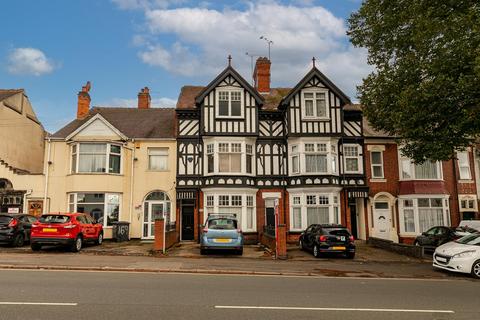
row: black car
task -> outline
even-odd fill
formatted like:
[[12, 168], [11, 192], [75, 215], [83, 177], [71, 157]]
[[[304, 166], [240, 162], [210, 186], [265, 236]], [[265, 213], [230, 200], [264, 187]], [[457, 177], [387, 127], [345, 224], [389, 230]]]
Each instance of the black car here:
[[426, 249], [433, 250], [437, 247], [448, 242], [455, 240], [461, 237], [461, 235], [457, 234], [455, 228], [452, 228], [444, 226], [435, 226], [422, 233], [421, 235], [417, 236], [413, 245], [422, 246]]
[[31, 215], [23, 214], [0, 214], [0, 243], [6, 243], [16, 247], [20, 247], [24, 245], [25, 242], [30, 240], [31, 224], [37, 220], [37, 218]]
[[354, 238], [346, 227], [338, 224], [312, 224], [300, 235], [299, 242], [300, 249], [311, 251], [316, 258], [318, 258], [324, 253], [339, 253], [344, 254], [347, 258], [354, 259], [356, 248], [354, 242]]

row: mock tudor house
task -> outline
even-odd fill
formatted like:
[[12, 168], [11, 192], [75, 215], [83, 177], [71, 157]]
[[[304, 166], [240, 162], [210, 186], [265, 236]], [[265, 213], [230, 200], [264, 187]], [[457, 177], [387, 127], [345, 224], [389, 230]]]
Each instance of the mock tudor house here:
[[365, 141], [365, 154], [369, 192], [366, 232], [369, 236], [381, 238], [398, 242], [412, 244], [416, 236], [434, 226], [457, 226], [462, 219], [470, 219], [479, 218], [475, 171], [473, 149], [469, 148], [462, 152], [457, 152], [455, 160], [440, 162], [432, 162], [428, 161], [420, 165], [403, 156], [394, 138], [385, 133], [374, 130], [364, 117], [363, 122]]
[[151, 108], [151, 100], [148, 88], [143, 88], [138, 95], [138, 108], [90, 107], [90, 83], [86, 84], [78, 94], [77, 118], [47, 138], [46, 155], [48, 165], [45, 171], [45, 185], [49, 204], [47, 212], [83, 212], [91, 214], [96, 220], [103, 223], [106, 238], [112, 237], [112, 224], [118, 221], [126, 221], [130, 223], [130, 238], [153, 239], [155, 219], [164, 217], [169, 227], [174, 226], [176, 221], [175, 210], [176, 143], [175, 138], [175, 110], [166, 108]]
[[286, 224], [289, 241], [295, 241], [300, 233], [311, 223], [342, 223], [352, 228], [356, 237], [365, 238], [365, 210], [368, 191], [364, 169], [362, 119], [361, 110], [352, 106], [349, 98], [314, 66], [294, 88], [270, 88], [270, 61], [266, 58], [258, 58], [254, 73], [255, 87], [251, 86], [232, 66], [230, 58], [228, 66], [206, 86], [186, 86], [182, 88], [177, 104], [177, 205], [182, 240], [198, 240], [201, 227], [209, 213], [235, 213], [240, 221], [240, 226], [248, 241], [257, 242], [263, 231], [275, 224], [275, 210], [278, 209], [279, 224]]
[[26, 93], [24, 89], [0, 89], [0, 213], [28, 213], [40, 216], [43, 210], [43, 179], [42, 175], [44, 163], [44, 139], [46, 134], [42, 125], [38, 119]]

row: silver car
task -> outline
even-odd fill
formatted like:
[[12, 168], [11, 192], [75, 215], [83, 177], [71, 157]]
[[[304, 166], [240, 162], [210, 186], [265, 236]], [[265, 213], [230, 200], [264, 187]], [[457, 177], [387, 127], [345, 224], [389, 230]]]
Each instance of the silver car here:
[[242, 255], [243, 253], [243, 246], [244, 240], [243, 233], [239, 227], [239, 223], [235, 214], [209, 214], [202, 233], [200, 243], [200, 250], [202, 255], [206, 254], [209, 250], [234, 250], [237, 254]]

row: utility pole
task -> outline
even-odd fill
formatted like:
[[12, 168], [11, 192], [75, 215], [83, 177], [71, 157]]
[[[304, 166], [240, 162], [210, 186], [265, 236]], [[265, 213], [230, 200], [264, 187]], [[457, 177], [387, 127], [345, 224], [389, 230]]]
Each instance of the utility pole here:
[[254, 86], [255, 85], [254, 80], [254, 58], [256, 57], [260, 57], [260, 55], [256, 54], [251, 54], [253, 53], [246, 52], [245, 54], [250, 57], [251, 61], [251, 66], [252, 82], [252, 86]]

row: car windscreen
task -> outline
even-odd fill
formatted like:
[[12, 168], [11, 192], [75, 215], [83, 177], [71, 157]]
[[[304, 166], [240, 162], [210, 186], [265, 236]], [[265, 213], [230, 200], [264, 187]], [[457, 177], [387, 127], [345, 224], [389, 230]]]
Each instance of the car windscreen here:
[[0, 224], [6, 224], [10, 223], [10, 222], [13, 218], [9, 216], [0, 216]]
[[69, 216], [61, 215], [44, 215], [40, 217], [39, 222], [44, 223], [65, 223], [71, 220]]
[[463, 232], [474, 233], [479, 232], [478, 230], [471, 228], [467, 226], [464, 226], [460, 227], [460, 226], [456, 228], [455, 231], [459, 232]]
[[347, 229], [339, 228], [324, 228], [324, 232], [325, 230], [328, 234], [338, 236], [350, 236], [350, 234], [348, 230]]
[[473, 245], [480, 246], [480, 233], [475, 234], [467, 235], [455, 241], [457, 243], [469, 245]]
[[208, 229], [225, 230], [232, 230], [237, 229], [237, 221], [233, 219], [225, 218], [219, 218], [215, 219], [212, 219], [208, 221]]

